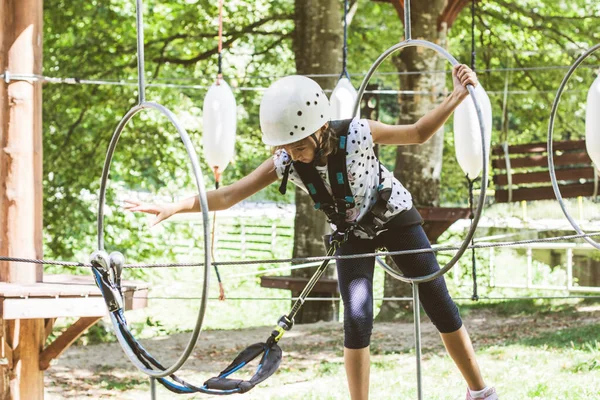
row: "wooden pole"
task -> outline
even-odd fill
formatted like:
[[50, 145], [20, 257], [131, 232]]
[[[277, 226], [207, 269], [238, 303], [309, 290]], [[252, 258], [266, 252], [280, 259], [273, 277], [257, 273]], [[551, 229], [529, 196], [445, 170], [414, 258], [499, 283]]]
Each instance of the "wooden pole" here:
[[[42, 258], [42, 110], [41, 83], [33, 81], [8, 80], [0, 83], [0, 255], [37, 258]], [[0, 73], [18, 74], [42, 74], [42, 44], [43, 0], [0, 0]], [[34, 400], [43, 399], [43, 375], [39, 368], [39, 356], [45, 340], [44, 319], [3, 321], [0, 333], [4, 345], [12, 349], [12, 370], [3, 366], [0, 376], [0, 399], [21, 399]], [[0, 266], [0, 281], [14, 283], [33, 283], [43, 281], [43, 266], [2, 262]]]

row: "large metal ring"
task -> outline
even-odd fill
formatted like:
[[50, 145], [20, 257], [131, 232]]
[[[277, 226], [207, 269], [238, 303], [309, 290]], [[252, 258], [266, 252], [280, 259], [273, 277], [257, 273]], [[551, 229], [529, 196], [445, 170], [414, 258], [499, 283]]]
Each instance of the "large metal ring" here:
[[[557, 181], [553, 155], [553, 141], [554, 123], [560, 99], [568, 81], [571, 76], [580, 64], [593, 53], [599, 49], [600, 49], [600, 44], [597, 44], [581, 55], [570, 68], [561, 83], [557, 92], [553, 105], [550, 116], [547, 143], [547, 147], [549, 171], [553, 189], [556, 197], [564, 214], [574, 229], [581, 235], [586, 235], [570, 214], [567, 209], [561, 194]], [[590, 244], [600, 250], [600, 243], [596, 242], [590, 237], [584, 236], [583, 238]]]
[[[483, 114], [472, 85], [466, 85], [475, 106], [479, 122], [481, 132], [482, 154], [483, 161], [482, 166], [482, 190], [472, 221], [471, 226], [464, 241], [450, 261], [442, 268], [436, 272], [425, 276], [413, 278], [408, 278], [400, 274], [390, 267], [379, 257], [376, 258], [378, 262], [390, 275], [399, 280], [410, 283], [421, 283], [430, 281], [444, 274], [452, 268], [466, 250], [473, 237], [483, 210], [486, 194], [486, 189], [488, 185], [488, 156], [486, 150], [486, 144]], [[402, 49], [409, 47], [424, 47], [435, 51], [449, 61], [452, 66], [459, 64], [455, 58], [443, 48], [431, 42], [422, 40], [406, 40], [391, 47], [379, 56], [366, 75], [360, 87], [352, 116], [357, 114], [363, 95], [372, 76], [378, 67], [392, 54]]]
[[145, 367], [133, 353], [125, 347], [129, 347], [122, 337], [121, 331], [115, 318], [112, 319], [115, 330], [125, 352], [128, 357], [141, 371], [154, 378], [160, 378], [173, 374], [187, 361], [196, 343], [201, 330], [208, 299], [209, 275], [211, 262], [210, 255], [210, 239], [208, 205], [203, 177], [195, 150], [187, 133], [170, 110], [159, 104], [152, 102], [143, 102], [131, 108], [118, 125], [112, 137], [106, 157], [102, 174], [99, 201], [97, 228], [98, 232], [98, 250], [104, 250], [104, 227], [103, 222], [106, 190], [111, 161], [121, 134], [127, 122], [131, 120], [133, 116], [145, 109], [152, 109], [156, 110], [168, 118], [171, 123], [175, 126], [185, 147], [192, 166], [200, 201], [203, 222], [204, 258], [203, 271], [204, 279], [202, 290], [201, 302], [195, 327], [188, 343], [182, 354], [174, 364], [163, 371], [156, 371]]

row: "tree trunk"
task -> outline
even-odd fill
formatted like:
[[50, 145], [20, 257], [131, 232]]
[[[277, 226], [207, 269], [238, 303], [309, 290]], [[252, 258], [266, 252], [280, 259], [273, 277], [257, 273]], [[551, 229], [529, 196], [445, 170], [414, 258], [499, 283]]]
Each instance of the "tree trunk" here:
[[[15, 257], [42, 258], [42, 93], [41, 82], [18, 80], [0, 81], [0, 255]], [[43, 374], [39, 368], [39, 355], [44, 343], [44, 319], [31, 319], [29, 320], [2, 321], [0, 328], [3, 357], [12, 369], [0, 365], [0, 399], [23, 399], [32, 400], [43, 399]], [[42, 74], [42, 40], [43, 0], [0, 0], [0, 15], [2, 19], [0, 27], [0, 71], [16, 74]], [[41, 265], [0, 262], [0, 281], [17, 284], [31, 284], [43, 280], [43, 269]]]
[[[443, 139], [443, 128], [424, 145], [398, 146], [394, 174], [411, 192], [415, 206], [439, 207], [440, 187], [440, 178], [442, 166]], [[399, 95], [398, 99], [400, 107], [399, 124], [410, 124], [415, 122], [444, 99], [437, 93], [444, 92], [446, 75], [441, 73], [431, 74], [411, 74], [399, 76], [400, 89], [414, 91], [418, 93], [427, 92], [432, 94]], [[412, 38], [428, 40], [445, 47], [446, 32], [438, 30], [438, 19], [447, 5], [447, 0], [434, 0], [426, 2], [411, 2], [411, 10]], [[420, 47], [412, 47], [395, 54], [393, 60], [398, 72], [425, 71], [438, 71], [448, 69], [450, 64], [431, 50]], [[412, 305], [406, 302], [384, 301], [377, 319], [384, 321], [392, 320], [403, 314], [412, 313]], [[412, 297], [412, 290], [409, 284], [398, 281], [386, 274], [384, 288], [384, 297]]]
[[[297, 73], [302, 75], [330, 73], [341, 69], [343, 30], [342, 24], [341, 3], [337, 0], [295, 0], [295, 30], [293, 40]], [[319, 256], [325, 253], [322, 236], [331, 231], [322, 212], [315, 211], [312, 199], [300, 189], [296, 188], [296, 207], [294, 241], [293, 257]], [[309, 323], [321, 320], [337, 320], [338, 314], [337, 304], [333, 302], [306, 302], [296, 318], [296, 323]], [[332, 89], [338, 81], [336, 77], [314, 78], [324, 90]], [[316, 268], [293, 271], [292, 275], [298, 277], [310, 277]], [[324, 275], [331, 277], [335, 273], [333, 267]], [[314, 297], [328, 296], [332, 294], [312, 293]]]

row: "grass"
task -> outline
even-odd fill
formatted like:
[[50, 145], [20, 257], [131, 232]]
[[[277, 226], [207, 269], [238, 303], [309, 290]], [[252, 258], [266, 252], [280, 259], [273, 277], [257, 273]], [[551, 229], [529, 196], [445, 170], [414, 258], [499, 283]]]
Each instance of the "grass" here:
[[546, 315], [554, 313], [561, 313], [561, 315], [575, 315], [577, 312], [577, 307], [583, 302], [578, 299], [568, 300], [570, 299], [562, 299], [558, 301], [543, 299], [519, 299], [517, 300], [465, 302], [460, 302], [460, 310], [462, 315], [468, 315], [470, 312], [485, 309], [497, 315], [502, 316], [542, 315]]
[[[540, 351], [540, 348], [516, 345], [493, 346], [479, 351], [479, 360], [488, 382], [493, 382], [503, 399], [517, 399], [572, 400], [597, 399], [600, 395], [600, 370], [597, 366], [597, 361], [591, 354], [570, 349], [551, 352]], [[270, 384], [271, 388], [292, 381], [280, 388], [281, 395], [257, 389], [242, 398], [253, 399], [270, 399], [283, 398], [297, 400], [305, 399], [332, 400], [348, 399], [343, 364], [339, 362], [322, 362], [314, 366], [313, 371], [280, 371]], [[371, 398], [380, 400], [413, 399], [417, 398], [414, 354], [394, 355], [375, 355], [372, 361]], [[464, 382], [446, 355], [438, 353], [427, 355], [423, 363], [423, 390], [425, 399], [434, 400], [463, 399], [466, 388]], [[168, 395], [161, 392], [161, 398], [176, 398]], [[191, 398], [206, 398], [202, 396], [192, 396]]]
[[[503, 400], [519, 399], [548, 400], [584, 400], [600, 398], [600, 316], [597, 312], [599, 302], [531, 301], [521, 300], [495, 304], [485, 307], [479, 302], [462, 308], [468, 326], [472, 326], [479, 363], [486, 381], [495, 386]], [[284, 352], [284, 359], [277, 373], [252, 391], [235, 397], [246, 400], [291, 399], [340, 400], [349, 398], [341, 349], [341, 324], [329, 324], [295, 327], [295, 337], [310, 340], [305, 345], [290, 337], [280, 344]], [[379, 400], [417, 399], [415, 355], [411, 337], [388, 337], [384, 333], [402, 325], [406, 331], [408, 325], [399, 322], [380, 327], [379, 334], [374, 334], [371, 359], [371, 398]], [[442, 347], [435, 332], [425, 330], [422, 363], [424, 399], [431, 400], [463, 399], [466, 386], [457, 369]], [[89, 397], [92, 389], [96, 391], [92, 396], [104, 398], [134, 399], [147, 397], [149, 389], [147, 380], [132, 367], [125, 369], [106, 366], [97, 366], [86, 374], [85, 386], [91, 391], [75, 392], [73, 398]], [[207, 379], [209, 372], [187, 367], [182, 373], [189, 382], [200, 383]], [[177, 399], [181, 398], [158, 386], [158, 399]], [[497, 321], [493, 329], [475, 328], [477, 320]], [[209, 357], [223, 357], [220, 349], [210, 346]], [[205, 399], [218, 398], [204, 395], [189, 395], [185, 399]], [[239, 337], [244, 335], [244, 330], [235, 332]], [[73, 388], [76, 378], [68, 387]]]
[[555, 332], [545, 333], [541, 335], [537, 335], [530, 337], [520, 339], [515, 343], [531, 347], [540, 347], [547, 351], [554, 349], [563, 349], [568, 348], [577, 351], [587, 352], [600, 357], [600, 324], [592, 324], [581, 327], [560, 329]]

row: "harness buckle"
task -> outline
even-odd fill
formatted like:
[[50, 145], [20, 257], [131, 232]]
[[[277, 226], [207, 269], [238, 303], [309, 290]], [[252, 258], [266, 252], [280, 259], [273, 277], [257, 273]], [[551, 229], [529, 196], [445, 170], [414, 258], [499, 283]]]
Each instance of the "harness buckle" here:
[[294, 320], [289, 318], [287, 315], [282, 315], [278, 321], [278, 326], [287, 331], [291, 330], [294, 324]]

